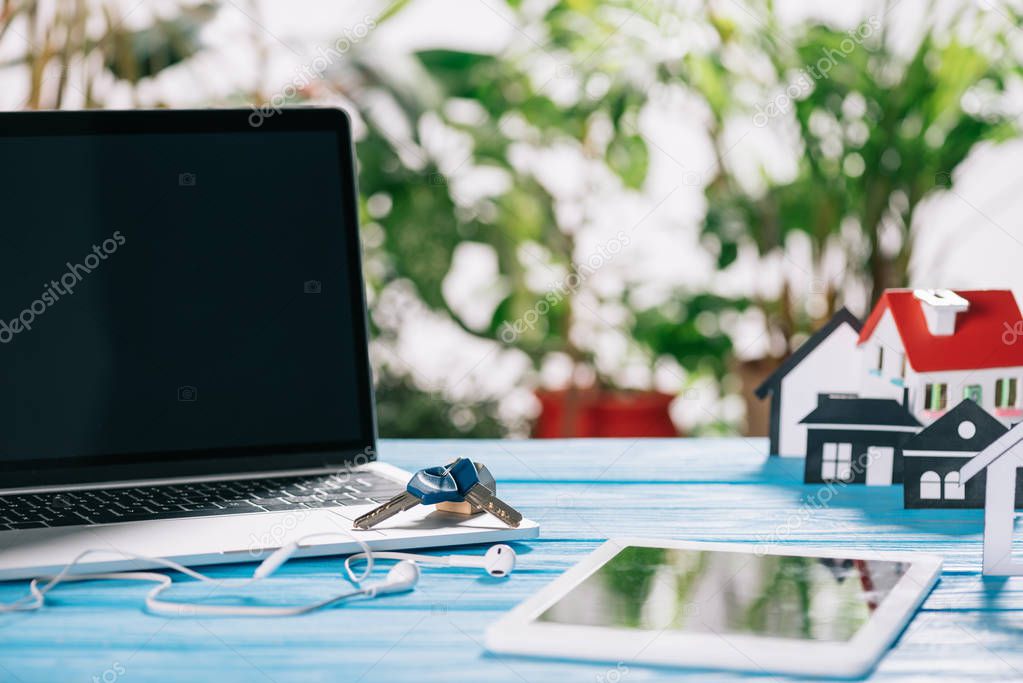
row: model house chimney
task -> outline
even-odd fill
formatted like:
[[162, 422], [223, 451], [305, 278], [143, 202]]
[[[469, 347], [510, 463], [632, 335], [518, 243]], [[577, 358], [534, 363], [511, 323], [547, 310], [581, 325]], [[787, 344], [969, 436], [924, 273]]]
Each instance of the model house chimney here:
[[943, 289], [916, 289], [913, 296], [922, 303], [920, 305], [923, 312], [928, 329], [933, 336], [952, 336], [955, 332], [957, 315], [968, 310], [969, 302], [951, 290]]

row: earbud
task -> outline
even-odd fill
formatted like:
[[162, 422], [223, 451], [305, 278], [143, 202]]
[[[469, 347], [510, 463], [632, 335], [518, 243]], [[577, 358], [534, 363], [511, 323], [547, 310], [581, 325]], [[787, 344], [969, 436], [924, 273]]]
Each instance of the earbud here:
[[418, 582], [421, 574], [417, 564], [409, 560], [402, 560], [391, 568], [382, 584], [370, 588], [370, 596], [397, 593], [412, 590]]
[[[416, 563], [435, 564], [454, 567], [469, 567], [482, 568], [491, 576], [501, 578], [512, 574], [516, 561], [516, 553], [510, 546], [503, 544], [496, 544], [488, 549], [484, 556], [474, 556], [456, 555], [440, 557], [399, 552], [373, 552], [372, 557], [376, 559], [387, 559], [407, 561], [411, 561]], [[367, 559], [367, 553], [358, 553], [347, 558], [345, 562], [345, 570], [353, 577], [352, 563]]]
[[516, 555], [514, 551], [510, 546], [503, 544], [497, 544], [489, 548], [484, 558], [486, 571], [492, 576], [497, 577], [504, 577], [510, 574], [514, 569], [516, 562]]
[[513, 571], [516, 560], [516, 554], [510, 546], [503, 544], [496, 544], [488, 549], [484, 557], [474, 556], [449, 556], [447, 564], [451, 566], [468, 567], [481, 567], [492, 577], [506, 577]]

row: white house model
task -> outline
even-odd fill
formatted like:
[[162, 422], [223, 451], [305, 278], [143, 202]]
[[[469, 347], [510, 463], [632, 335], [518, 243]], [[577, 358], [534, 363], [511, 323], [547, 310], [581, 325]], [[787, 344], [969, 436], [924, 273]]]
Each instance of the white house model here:
[[909, 409], [922, 424], [929, 425], [965, 398], [970, 398], [1009, 427], [1023, 419], [1020, 384], [1023, 379], [1023, 317], [1011, 290], [952, 291], [948, 290], [886, 290], [863, 326], [859, 338], [859, 347], [862, 351], [861, 395], [900, 399], [908, 388]]
[[761, 400], [770, 396], [770, 455], [805, 456], [807, 451], [807, 425], [800, 422], [817, 407], [819, 394], [855, 393], [859, 391], [862, 379], [862, 364], [858, 358], [860, 351], [857, 344], [862, 323], [846, 309], [842, 307], [829, 321], [802, 344], [756, 389], [756, 394]]
[[983, 574], [1005, 576], [1023, 575], [1023, 561], [1012, 558], [1012, 540], [1017, 498], [1023, 481], [1019, 471], [1023, 466], [1023, 425], [1017, 425], [992, 443], [960, 468], [960, 480], [964, 485], [980, 473], [986, 471], [983, 561]]

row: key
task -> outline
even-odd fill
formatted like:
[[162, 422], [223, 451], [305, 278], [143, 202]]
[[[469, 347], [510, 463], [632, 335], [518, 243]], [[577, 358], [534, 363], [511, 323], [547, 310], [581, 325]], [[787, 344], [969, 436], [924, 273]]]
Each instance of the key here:
[[353, 521], [356, 528], [368, 529], [401, 512], [406, 511], [419, 504], [434, 505], [445, 501], [458, 502], [463, 500], [462, 492], [453, 473], [454, 468], [465, 467], [460, 463], [467, 463], [472, 475], [477, 481], [475, 468], [469, 460], [460, 459], [448, 466], [429, 468], [417, 472], [411, 479], [406, 487], [406, 491], [395, 496], [377, 508]]
[[475, 483], [464, 495], [465, 500], [475, 506], [492, 515], [510, 527], [517, 528], [521, 522], [523, 517], [519, 512], [498, 498], [485, 486], [481, 483]]
[[522, 515], [513, 508], [496, 497], [493, 491], [481, 483], [478, 472], [474, 464], [466, 459], [460, 459], [451, 466], [450, 471], [464, 500], [474, 506], [494, 516], [507, 525], [513, 528], [518, 527], [522, 520]]
[[[438, 510], [453, 513], [464, 516], [471, 516], [484, 513], [483, 510], [466, 501], [456, 503], [440, 503], [436, 506]], [[479, 481], [496, 495], [498, 490], [495, 479], [486, 466], [476, 461], [474, 464], [476, 468]]]
[[406, 511], [419, 504], [432, 505], [451, 502], [467, 502], [483, 511], [490, 513], [509, 526], [518, 527], [523, 516], [495, 496], [492, 490], [482, 484], [475, 465], [469, 459], [459, 458], [448, 466], [423, 469], [414, 475], [403, 493], [399, 494], [375, 509], [355, 520], [354, 525], [358, 528], [367, 529], [401, 512]]
[[368, 529], [400, 513], [408, 510], [420, 504], [420, 500], [418, 496], [406, 490], [396, 495], [384, 504], [357, 518], [354, 522], [355, 527], [361, 529]]

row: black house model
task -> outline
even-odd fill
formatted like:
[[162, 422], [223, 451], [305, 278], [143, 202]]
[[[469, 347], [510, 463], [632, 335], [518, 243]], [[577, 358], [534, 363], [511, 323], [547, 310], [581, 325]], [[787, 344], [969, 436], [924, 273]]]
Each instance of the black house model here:
[[805, 483], [841, 482], [874, 485], [889, 485], [902, 482], [903, 468], [902, 445], [910, 437], [920, 430], [921, 426], [904, 404], [892, 399], [862, 398], [847, 394], [819, 394], [817, 407], [801, 421], [807, 428], [807, 449], [804, 478]]
[[1008, 431], [1002, 423], [970, 399], [964, 399], [939, 419], [904, 443], [904, 508], [984, 508], [986, 472], [981, 472], [967, 482], [962, 483], [959, 470], [970, 459]]

